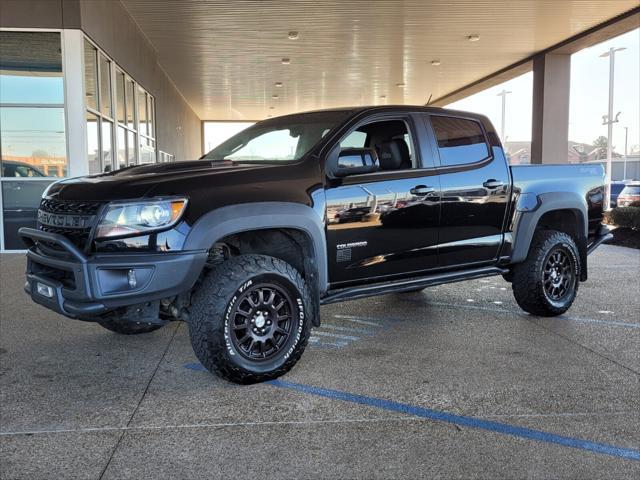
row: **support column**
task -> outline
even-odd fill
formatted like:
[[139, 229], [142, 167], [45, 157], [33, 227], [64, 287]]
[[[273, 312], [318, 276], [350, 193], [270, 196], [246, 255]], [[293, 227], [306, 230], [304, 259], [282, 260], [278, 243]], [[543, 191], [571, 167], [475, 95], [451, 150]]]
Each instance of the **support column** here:
[[571, 54], [541, 54], [533, 58], [533, 70], [534, 74], [533, 85], [532, 130], [531, 157], [531, 163], [567, 163], [568, 159], [569, 104], [570, 90], [570, 68]]
[[89, 175], [87, 153], [87, 146], [86, 115], [84, 81], [84, 33], [78, 29], [66, 29], [62, 31], [63, 39], [63, 58], [65, 101], [68, 171], [66, 176], [71, 177]]

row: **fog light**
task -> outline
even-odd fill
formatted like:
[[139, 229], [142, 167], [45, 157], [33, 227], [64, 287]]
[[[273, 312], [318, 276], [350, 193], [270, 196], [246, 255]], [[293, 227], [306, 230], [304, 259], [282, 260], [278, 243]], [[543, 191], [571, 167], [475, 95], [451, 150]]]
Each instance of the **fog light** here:
[[135, 271], [136, 270], [130, 269], [127, 274], [128, 283], [129, 287], [133, 289], [137, 286], [137, 281]]
[[53, 288], [49, 286], [39, 282], [37, 284], [37, 293], [48, 298], [53, 298], [54, 296], [54, 292]]

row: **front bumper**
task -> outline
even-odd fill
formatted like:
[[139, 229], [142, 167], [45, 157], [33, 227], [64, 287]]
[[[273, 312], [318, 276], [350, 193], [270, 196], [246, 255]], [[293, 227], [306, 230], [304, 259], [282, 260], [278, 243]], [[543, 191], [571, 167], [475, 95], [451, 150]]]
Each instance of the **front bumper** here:
[[[120, 308], [162, 299], [190, 290], [198, 278], [207, 259], [207, 251], [152, 253], [123, 253], [86, 255], [64, 236], [29, 228], [20, 228], [19, 233], [28, 246], [25, 290], [35, 302], [68, 317], [90, 319]], [[39, 242], [55, 246], [54, 251], [41, 246]]]

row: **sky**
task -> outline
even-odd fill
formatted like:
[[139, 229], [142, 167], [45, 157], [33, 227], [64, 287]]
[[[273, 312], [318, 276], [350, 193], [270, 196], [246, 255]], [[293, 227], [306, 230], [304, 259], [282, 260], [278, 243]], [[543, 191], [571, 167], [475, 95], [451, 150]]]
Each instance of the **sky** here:
[[[620, 111], [619, 123], [613, 125], [613, 145], [618, 153], [624, 153], [625, 133], [624, 126], [628, 127], [628, 149], [640, 144], [640, 28], [620, 36], [573, 54], [571, 60], [569, 140], [589, 144], [599, 136], [607, 136], [607, 126], [602, 124], [602, 117], [608, 110], [609, 59], [599, 56], [611, 47], [626, 49], [615, 54], [614, 101], [614, 115]], [[531, 118], [533, 74], [530, 72], [506, 82], [451, 104], [446, 107], [483, 113], [489, 117], [499, 131], [501, 120], [501, 98], [496, 94], [504, 89], [513, 92], [507, 95], [505, 136], [508, 141], [531, 141]]]

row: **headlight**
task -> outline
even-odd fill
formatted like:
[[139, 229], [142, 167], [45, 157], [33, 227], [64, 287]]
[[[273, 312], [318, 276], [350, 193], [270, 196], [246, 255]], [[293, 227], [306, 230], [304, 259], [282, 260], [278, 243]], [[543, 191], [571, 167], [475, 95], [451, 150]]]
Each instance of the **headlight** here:
[[167, 228], [176, 224], [185, 210], [187, 203], [187, 198], [174, 198], [170, 199], [160, 199], [138, 202], [115, 202], [108, 205], [97, 228], [96, 238], [101, 238], [141, 234]]

